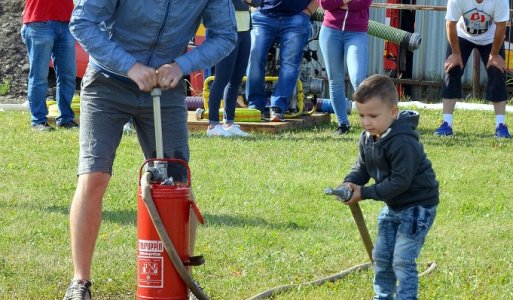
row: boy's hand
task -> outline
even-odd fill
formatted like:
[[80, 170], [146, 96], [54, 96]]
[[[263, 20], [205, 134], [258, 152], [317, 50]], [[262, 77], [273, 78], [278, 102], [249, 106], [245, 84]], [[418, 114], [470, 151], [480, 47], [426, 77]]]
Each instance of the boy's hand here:
[[353, 183], [347, 182], [342, 185], [345, 186], [351, 190], [352, 190], [353, 193], [351, 198], [348, 201], [344, 202], [344, 204], [349, 205], [356, 203], [361, 200], [361, 186], [360, 186]]

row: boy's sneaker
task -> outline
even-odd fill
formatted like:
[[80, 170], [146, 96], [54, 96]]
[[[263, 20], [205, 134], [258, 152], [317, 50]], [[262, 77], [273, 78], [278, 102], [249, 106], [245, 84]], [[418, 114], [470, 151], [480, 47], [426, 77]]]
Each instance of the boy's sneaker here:
[[80, 125], [73, 121], [71, 121], [69, 122], [57, 125], [57, 128], [62, 129], [78, 129]]
[[32, 125], [32, 130], [42, 132], [53, 131], [54, 129], [54, 128], [50, 126], [48, 122], [45, 122], [40, 124], [34, 125]]
[[210, 125], [207, 129], [207, 136], [227, 136], [230, 134], [226, 132], [226, 131], [221, 124], [216, 124], [211, 130]]
[[271, 107], [270, 120], [270, 122], [283, 122], [284, 120], [284, 115], [281, 109], [276, 107]]
[[335, 134], [339, 135], [343, 135], [348, 134], [350, 130], [350, 126], [346, 124], [343, 124], [339, 125], [335, 132]]
[[434, 134], [438, 136], [451, 136], [453, 135], [453, 131], [451, 126], [449, 126], [447, 122], [442, 122], [442, 123], [438, 129], [436, 130]]
[[86, 280], [74, 280], [68, 288], [64, 297], [63, 300], [90, 300], [91, 298], [91, 294], [90, 290], [91, 282], [90, 282]]
[[232, 124], [229, 126], [224, 126], [223, 130], [224, 129], [230, 136], [239, 136], [244, 137], [249, 136], [249, 133], [245, 132], [244, 131], [240, 129], [240, 125], [236, 124]]
[[496, 130], [495, 136], [498, 138], [511, 138], [511, 136], [509, 132], [508, 128], [506, 124], [500, 123]]

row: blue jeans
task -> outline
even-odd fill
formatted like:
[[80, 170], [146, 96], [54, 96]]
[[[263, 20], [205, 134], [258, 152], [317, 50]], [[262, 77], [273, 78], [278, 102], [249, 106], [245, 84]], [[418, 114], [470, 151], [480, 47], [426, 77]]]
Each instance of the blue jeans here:
[[57, 125], [68, 123], [74, 119], [74, 114], [71, 108], [71, 103], [75, 90], [76, 67], [75, 62], [75, 41], [69, 30], [67, 22], [47, 21], [49, 22], [36, 22], [24, 24], [21, 29], [22, 40], [26, 46], [28, 53], [30, 68], [28, 79], [28, 99], [31, 112], [31, 124], [35, 125], [47, 122], [47, 114], [46, 99], [48, 87], [48, 75], [50, 58], [53, 61], [57, 84], [56, 87], [56, 99], [60, 114], [55, 121]]
[[[381, 211], [378, 217], [378, 236], [373, 251], [374, 269], [375, 273], [374, 282], [374, 299], [394, 299], [394, 293], [397, 300], [412, 299], [418, 299], [418, 274], [416, 260], [424, 243], [427, 234], [434, 221], [437, 209], [437, 205], [428, 207], [416, 206], [400, 211], [395, 211], [386, 206]], [[400, 283], [396, 286], [397, 280]]]
[[366, 77], [368, 54], [368, 34], [365, 32], [355, 32], [343, 31], [328, 27], [322, 26], [320, 31], [319, 40], [319, 44], [325, 63], [328, 76], [330, 98], [339, 124], [349, 125], [346, 108], [345, 81], [345, 64], [347, 61], [347, 68], [349, 76], [353, 89], [356, 90], [359, 85]]
[[215, 66], [215, 79], [211, 86], [208, 105], [209, 107], [209, 119], [210, 123], [215, 124], [219, 123], [219, 116], [218, 112], [222, 98], [224, 102], [224, 118], [227, 123], [233, 123], [235, 118], [235, 114], [238, 92], [244, 75], [246, 71], [251, 43], [251, 38], [249, 30], [243, 32], [238, 32], [238, 36], [237, 43], [234, 50], [226, 57]]
[[271, 107], [275, 107], [279, 108], [285, 113], [289, 107], [289, 101], [295, 88], [299, 73], [299, 69], [305, 44], [310, 35], [309, 18], [305, 13], [300, 13], [292, 16], [282, 17], [271, 17], [257, 11], [252, 14], [251, 47], [249, 62], [247, 71], [246, 94], [249, 103], [249, 107], [258, 109], [263, 112], [265, 108], [266, 101], [265, 88], [265, 68], [267, 60], [267, 55], [269, 50], [276, 40], [279, 44], [279, 77], [274, 90], [271, 96]]

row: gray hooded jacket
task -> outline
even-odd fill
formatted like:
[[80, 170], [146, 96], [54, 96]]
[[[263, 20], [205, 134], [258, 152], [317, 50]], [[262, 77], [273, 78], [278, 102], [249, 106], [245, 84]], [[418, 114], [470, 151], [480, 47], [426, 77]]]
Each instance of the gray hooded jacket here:
[[[384, 135], [377, 141], [365, 131], [361, 134], [359, 142], [359, 153], [357, 161], [350, 172], [344, 180], [362, 186], [362, 199], [383, 200], [391, 209], [402, 210], [414, 206], [423, 205], [428, 206], [438, 204], [439, 200], [438, 182], [431, 164], [425, 153], [422, 145], [419, 141], [419, 135], [416, 130], [420, 115], [414, 111], [402, 111]], [[376, 183], [364, 187], [372, 177]]]

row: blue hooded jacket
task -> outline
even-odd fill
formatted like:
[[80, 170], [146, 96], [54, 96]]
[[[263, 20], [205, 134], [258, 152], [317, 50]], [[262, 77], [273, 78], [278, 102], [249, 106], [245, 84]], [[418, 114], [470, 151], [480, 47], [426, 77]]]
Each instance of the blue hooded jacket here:
[[[81, 0], [74, 9], [70, 23], [70, 29], [73, 35], [90, 56], [90, 63], [101, 69], [114, 75], [126, 77], [129, 70], [136, 62], [155, 68], [174, 61], [178, 64], [184, 75], [213, 65], [231, 52], [235, 45], [237, 36], [233, 5], [231, 0], [198, 0], [190, 1], [168, 0]], [[207, 38], [205, 42], [191, 51], [185, 52], [189, 42], [195, 34], [202, 21], [207, 29]]]

